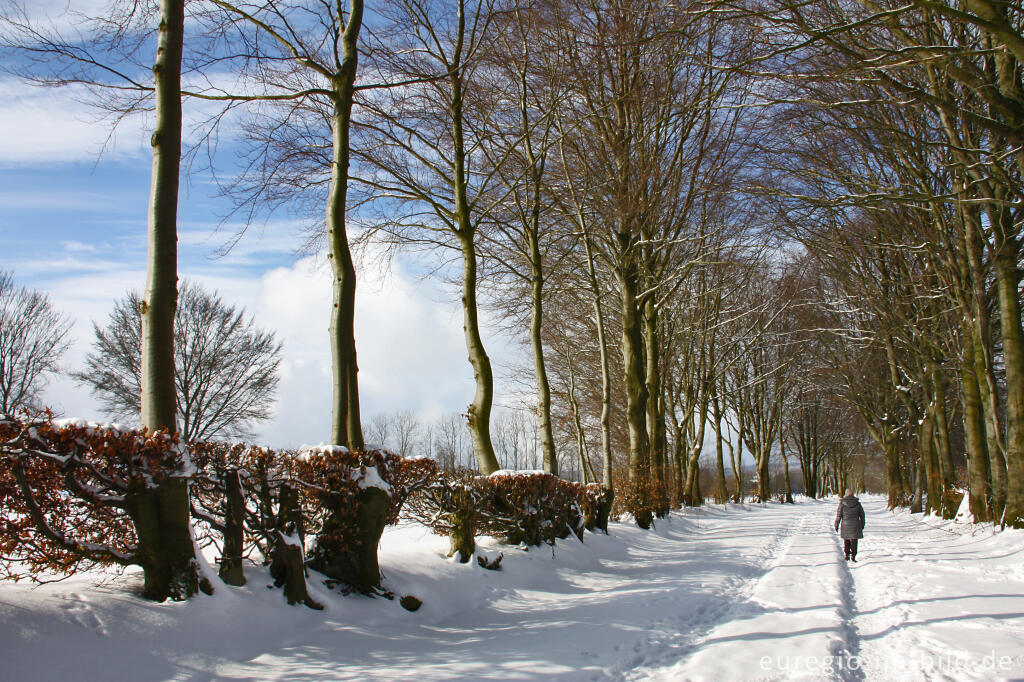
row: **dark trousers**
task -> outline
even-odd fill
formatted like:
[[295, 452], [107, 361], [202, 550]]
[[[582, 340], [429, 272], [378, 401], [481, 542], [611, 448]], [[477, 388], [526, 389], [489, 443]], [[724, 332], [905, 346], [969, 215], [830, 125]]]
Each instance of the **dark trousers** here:
[[844, 539], [844, 549], [845, 555], [849, 558], [855, 558], [857, 553], [858, 539]]

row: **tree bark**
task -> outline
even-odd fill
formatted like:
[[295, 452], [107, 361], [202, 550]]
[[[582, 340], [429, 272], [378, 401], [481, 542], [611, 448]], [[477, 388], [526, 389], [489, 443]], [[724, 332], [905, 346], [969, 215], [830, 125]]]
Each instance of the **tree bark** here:
[[694, 418], [696, 422], [696, 433], [688, 455], [687, 468], [687, 473], [684, 496], [685, 503], [690, 506], [700, 506], [703, 502], [703, 497], [700, 488], [700, 470], [699, 459], [703, 449], [706, 429], [708, 402], [708, 390], [706, 386], [700, 388], [701, 395], [697, 412]]
[[935, 422], [935, 437], [941, 489], [941, 514], [943, 518], [950, 519], [955, 516], [957, 509], [956, 495], [954, 490], [956, 479], [949, 436], [946, 408], [945, 378], [938, 363], [931, 361], [930, 372], [933, 394], [933, 399]]
[[1021, 308], [1019, 300], [1019, 272], [1017, 268], [1018, 251], [1015, 240], [1007, 235], [994, 257], [1006, 379], [1006, 502], [1003, 515], [1003, 523], [1014, 528], [1024, 528], [1024, 332], [1021, 325]]
[[736, 443], [735, 448], [731, 438], [729, 442], [731, 468], [734, 476], [735, 488], [733, 498], [733, 502], [738, 504], [743, 502], [744, 497], [743, 484], [742, 461], [742, 452], [744, 437], [744, 429], [745, 425], [741, 411], [737, 416], [737, 434]]
[[587, 260], [589, 280], [594, 298], [594, 312], [601, 366], [601, 434], [603, 471], [602, 476], [602, 485], [614, 498], [614, 489], [612, 473], [611, 438], [611, 382], [610, 365], [600, 284], [597, 278], [593, 249], [585, 221], [581, 218], [580, 220]]
[[758, 483], [758, 496], [760, 502], [768, 502], [771, 498], [770, 471], [769, 472], [771, 442], [767, 444], [760, 444], [756, 454]]
[[211, 594], [212, 588], [207, 581], [200, 579], [191, 530], [188, 498], [188, 481], [183, 478], [173, 478], [154, 487], [147, 486], [143, 481], [133, 485], [126, 497], [126, 507], [134, 525], [138, 540], [135, 560], [144, 570], [143, 595], [148, 599], [161, 602], [167, 599], [178, 601], [187, 599], [201, 589]]
[[644, 346], [645, 372], [647, 398], [646, 403], [646, 422], [652, 474], [655, 485], [659, 487], [664, 486], [664, 425], [662, 415], [661, 394], [660, 353], [657, 310], [651, 297], [647, 297], [642, 305], [642, 330]]
[[142, 427], [153, 431], [163, 428], [173, 434], [176, 430], [176, 405], [173, 333], [177, 296], [177, 243], [176, 226], [180, 168], [182, 111], [181, 102], [181, 70], [184, 30], [184, 0], [162, 0], [157, 52], [153, 68], [155, 99], [155, 127], [151, 140], [153, 158], [148, 223], [147, 283], [142, 305], [141, 423]]
[[364, 0], [350, 0], [348, 19], [341, 37], [341, 63], [332, 80], [333, 99], [331, 180], [326, 210], [326, 223], [328, 234], [328, 257], [332, 265], [333, 283], [332, 312], [329, 329], [331, 342], [333, 391], [331, 435], [333, 445], [344, 445], [355, 451], [363, 448], [358, 381], [358, 370], [354, 330], [356, 275], [347, 237], [346, 219], [350, 142], [351, 115], [358, 61], [358, 36], [361, 28]]
[[971, 279], [971, 307], [975, 372], [982, 404], [990, 471], [992, 495], [990, 509], [993, 522], [1002, 519], [1006, 496], [1006, 475], [1005, 444], [998, 402], [998, 392], [994, 369], [994, 351], [991, 336], [991, 320], [988, 308], [988, 297], [986, 289], [986, 272], [982, 262], [983, 243], [980, 217], [974, 207], [966, 206], [961, 208], [965, 233], [964, 240]]
[[225, 484], [225, 497], [223, 505], [224, 519], [224, 543], [219, 572], [219, 576], [227, 585], [242, 586], [246, 582], [243, 567], [245, 504], [238, 470], [230, 470], [224, 474]]
[[478, 309], [476, 295], [477, 271], [476, 251], [472, 231], [468, 233], [460, 232], [459, 236], [463, 259], [463, 290], [462, 301], [464, 317], [464, 330], [469, 360], [473, 369], [476, 390], [474, 398], [468, 409], [468, 423], [480, 472], [485, 475], [495, 472], [500, 468], [494, 452], [490, 432], [490, 417], [493, 400], [493, 375], [490, 361], [483, 344], [478, 322]]
[[715, 495], [715, 499], [716, 503], [724, 503], [728, 501], [729, 497], [726, 481], [724, 466], [724, 455], [722, 431], [722, 414], [721, 403], [717, 394], [711, 397], [711, 403], [713, 422], [715, 428], [716, 442], [716, 455], [717, 473]]
[[303, 545], [304, 541], [304, 531], [297, 491], [291, 485], [282, 484], [279, 489], [279, 507], [273, 536], [274, 540], [271, 555], [270, 573], [277, 587], [284, 587], [284, 593], [288, 604], [302, 603], [311, 608], [318, 610], [324, 608], [309, 596], [307, 588]]
[[991, 520], [989, 503], [991, 496], [989, 461], [984, 432], [984, 422], [978, 378], [975, 372], [973, 338], [973, 334], [969, 323], [965, 323], [962, 333], [964, 348], [964, 360], [961, 366], [961, 397], [963, 412], [964, 442], [968, 463], [968, 483], [970, 511], [975, 522], [985, 522]]
[[378, 545], [386, 523], [390, 500], [388, 493], [377, 487], [368, 487], [357, 492], [354, 519], [348, 506], [353, 503], [340, 495], [331, 498], [322, 530], [318, 535], [309, 563], [310, 567], [333, 579], [350, 585], [365, 593], [380, 585], [380, 575], [377, 554]]
[[780, 454], [783, 460], [784, 468], [785, 502], [791, 504], [795, 503], [792, 496], [792, 490], [788, 460], [786, 452], [784, 436], [780, 428]]
[[571, 355], [571, 350], [567, 348], [565, 355], [569, 379], [568, 392], [568, 397], [573, 418], [574, 431], [576, 435], [578, 455], [581, 474], [584, 484], [596, 481], [596, 476], [591, 465], [586, 443], [585, 432], [583, 428], [580, 409], [576, 394], [576, 378], [574, 364]]
[[660, 365], [660, 340], [658, 311], [651, 297], [646, 297], [642, 307], [643, 313], [642, 320], [645, 348], [647, 400], [646, 405], [646, 422], [655, 495], [655, 513], [660, 518], [666, 518], [671, 507], [667, 490], [666, 470], [667, 466], [662, 377]]
[[934, 445], [934, 409], [930, 406], [925, 412], [918, 429], [918, 437], [921, 460], [925, 475], [926, 493], [927, 493], [924, 505], [925, 515], [934, 511], [941, 511], [941, 496], [942, 488], [938, 460]]
[[538, 397], [537, 409], [538, 423], [540, 431], [544, 471], [558, 476], [558, 463], [552, 431], [551, 416], [551, 393], [545, 365], [542, 337], [543, 301], [543, 290], [544, 280], [541, 268], [541, 257], [537, 235], [533, 234], [530, 240], [530, 248], [532, 269], [531, 286], [531, 322], [530, 335]]
[[467, 409], [468, 423], [480, 472], [486, 475], [492, 473], [500, 468], [494, 452], [490, 432], [490, 421], [493, 399], [493, 371], [480, 334], [478, 315], [477, 280], [476, 228], [471, 219], [468, 196], [467, 157], [464, 128], [463, 39], [466, 30], [464, 3], [459, 0], [457, 14], [457, 41], [454, 51], [449, 77], [453, 151], [452, 188], [454, 196], [455, 232], [462, 253], [462, 302], [464, 317], [464, 331], [469, 361], [473, 369], [476, 389], [473, 401]]
[[[162, 0], [156, 57], [154, 62], [155, 128], [151, 138], [153, 158], [148, 224], [147, 284], [142, 304], [141, 423], [144, 429], [176, 431], [176, 392], [174, 356], [174, 322], [177, 299], [177, 238], [176, 229], [181, 150], [181, 68], [184, 34], [184, 0]], [[144, 571], [144, 595], [157, 601], [187, 599], [199, 589], [200, 581], [194, 544], [191, 536], [188, 483], [185, 478], [173, 478], [150, 487], [139, 487], [129, 494], [129, 509], [138, 533], [140, 562]]]
[[622, 325], [622, 337], [621, 350], [623, 358], [626, 399], [626, 415], [629, 438], [629, 470], [630, 481], [639, 484], [646, 484], [650, 478], [650, 445], [647, 432], [646, 413], [648, 396], [643, 359], [643, 345], [642, 328], [636, 297], [637, 281], [634, 269], [628, 267], [625, 272], [619, 273]]

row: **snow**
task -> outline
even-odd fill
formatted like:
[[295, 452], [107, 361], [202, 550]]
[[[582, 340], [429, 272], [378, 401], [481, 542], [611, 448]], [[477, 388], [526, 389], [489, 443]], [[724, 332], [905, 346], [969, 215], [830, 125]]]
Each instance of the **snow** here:
[[548, 473], [543, 470], [517, 470], [501, 469], [491, 473], [489, 477], [498, 477], [511, 476], [513, 477], [522, 476], [526, 477], [536, 475], [544, 475]]
[[78, 418], [61, 418], [52, 420], [52, 425], [57, 428], [69, 428], [69, 427], [86, 429], [95, 433], [103, 432], [109, 430], [121, 432], [125, 432], [135, 430], [119, 423], [111, 423], [94, 421]]
[[379, 472], [375, 466], [367, 466], [364, 471], [357, 470], [353, 470], [351, 474], [352, 480], [355, 480], [359, 488], [362, 490], [369, 488], [377, 488], [382, 490], [390, 496], [392, 493], [392, 487], [381, 477]]
[[321, 443], [317, 445], [312, 445], [304, 444], [299, 447], [296, 457], [300, 459], [308, 459], [311, 455], [318, 454], [345, 454], [349, 452], [347, 447], [339, 445], [333, 445]]
[[[648, 531], [613, 522], [608, 536], [591, 534], [527, 551], [482, 538], [482, 554], [505, 553], [500, 572], [446, 558], [448, 541], [412, 524], [386, 529], [379, 554], [386, 585], [397, 600], [339, 595], [310, 578], [311, 597], [327, 606], [324, 612], [286, 605], [263, 567], [247, 567], [248, 585], [236, 589], [217, 583], [216, 595], [179, 603], [154, 604], [137, 597], [142, 577], [136, 571], [98, 583], [96, 574], [45, 585], [0, 584], [0, 680], [196, 679], [243, 680], [399, 679], [720, 680], [770, 679], [987, 680], [1024, 677], [1024, 533], [887, 511], [884, 498], [867, 496], [865, 535], [856, 564], [843, 561], [840, 542], [831, 527], [836, 499], [793, 504], [707, 506], [674, 514]], [[404, 612], [396, 598], [411, 593], [424, 601], [418, 612]]]
[[964, 493], [957, 511], [954, 517], [954, 521], [957, 523], [973, 523], [974, 517], [970, 510], [970, 496], [968, 491], [963, 491]]

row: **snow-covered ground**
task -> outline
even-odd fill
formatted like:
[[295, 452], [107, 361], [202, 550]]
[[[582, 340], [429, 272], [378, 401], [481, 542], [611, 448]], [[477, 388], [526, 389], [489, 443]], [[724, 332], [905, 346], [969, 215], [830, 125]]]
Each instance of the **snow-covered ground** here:
[[836, 500], [788, 505], [708, 507], [675, 514], [650, 531], [613, 523], [610, 536], [594, 535], [528, 551], [485, 543], [488, 553], [505, 552], [501, 572], [445, 559], [447, 541], [414, 526], [387, 529], [380, 559], [387, 584], [398, 596], [412, 594], [425, 602], [419, 611], [409, 614], [394, 601], [312, 591], [327, 608], [322, 612], [284, 605], [281, 591], [268, 588], [266, 571], [252, 567], [246, 588], [219, 587], [215, 595], [180, 604], [150, 604], [133, 595], [140, 575], [128, 574], [97, 585], [95, 575], [43, 586], [0, 584], [0, 680], [271, 680], [383, 679], [388, 680], [503, 679], [625, 680], [860, 679], [1010, 679], [1024, 676], [1024, 532], [978, 528], [886, 510], [883, 498], [866, 498], [867, 525], [858, 564], [846, 564], [831, 525]]

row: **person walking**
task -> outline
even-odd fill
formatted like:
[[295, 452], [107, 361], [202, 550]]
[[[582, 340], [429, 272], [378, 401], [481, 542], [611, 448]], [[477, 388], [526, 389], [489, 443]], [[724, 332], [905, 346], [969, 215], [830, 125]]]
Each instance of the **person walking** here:
[[858, 548], [858, 540], [863, 538], [863, 531], [865, 524], [865, 512], [859, 500], [853, 493], [852, 489], [847, 488], [844, 497], [840, 499], [835, 519], [835, 529], [844, 540], [845, 560], [856, 562], [856, 556]]

